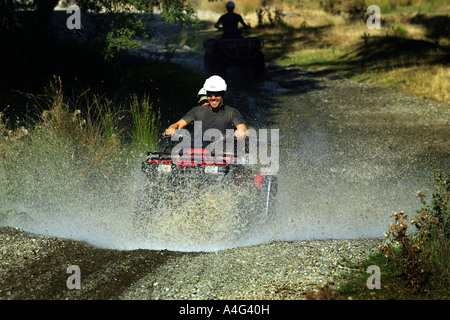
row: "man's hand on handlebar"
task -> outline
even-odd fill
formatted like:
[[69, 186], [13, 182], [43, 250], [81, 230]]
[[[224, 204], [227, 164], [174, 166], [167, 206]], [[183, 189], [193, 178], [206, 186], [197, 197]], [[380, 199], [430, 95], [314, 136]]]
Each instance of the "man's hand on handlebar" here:
[[248, 136], [248, 131], [245, 131], [241, 129], [237, 129], [234, 134], [236, 138], [241, 139], [239, 138], [244, 138]]
[[165, 135], [170, 136], [174, 134], [176, 130], [177, 129], [171, 128], [167, 128], [165, 131]]

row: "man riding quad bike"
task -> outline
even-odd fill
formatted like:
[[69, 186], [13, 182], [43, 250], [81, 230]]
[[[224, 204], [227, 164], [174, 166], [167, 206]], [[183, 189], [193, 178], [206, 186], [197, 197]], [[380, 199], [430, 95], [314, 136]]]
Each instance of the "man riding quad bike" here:
[[[142, 164], [142, 170], [145, 174], [146, 182], [135, 211], [135, 229], [142, 236], [158, 241], [170, 242], [177, 236], [182, 238], [183, 242], [202, 243], [217, 243], [234, 242], [251, 231], [270, 222], [274, 213], [273, 206], [277, 188], [277, 177], [260, 174], [255, 164], [249, 160], [248, 152], [238, 149], [245, 143], [245, 139], [237, 139], [229, 134], [233, 141], [233, 153], [217, 152], [217, 150], [227, 150], [226, 146], [230, 140], [220, 138], [212, 142], [205, 142], [201, 145], [186, 134], [182, 135], [176, 133], [171, 136], [164, 136], [160, 141], [158, 151], [149, 152]], [[223, 143], [221, 147], [216, 146]]]
[[[233, 12], [235, 7], [233, 2], [229, 1], [226, 5], [228, 12], [220, 17], [214, 26], [218, 29], [223, 31], [222, 36], [218, 38], [206, 39], [204, 42], [205, 51], [204, 62], [205, 71], [208, 76], [216, 74], [226, 77], [227, 69], [231, 67], [249, 67], [253, 69], [253, 75], [258, 78], [263, 77], [265, 70], [265, 60], [262, 52], [263, 42], [261, 38], [257, 37], [252, 37], [244, 38], [241, 33], [241, 29], [250, 29], [250, 25], [246, 24], [240, 15]], [[242, 24], [242, 28], [239, 28], [239, 24]]]
[[[190, 241], [195, 244], [208, 242], [221, 243], [237, 240], [251, 229], [269, 221], [273, 215], [273, 204], [277, 186], [276, 176], [259, 174], [257, 162], [249, 158], [249, 139], [245, 136], [246, 128], [242, 122], [233, 128], [227, 128], [223, 131], [214, 128], [204, 129], [208, 127], [208, 123], [214, 123], [214, 116], [219, 117], [225, 111], [223, 100], [217, 105], [216, 96], [224, 97], [225, 82], [218, 77], [211, 77], [204, 84], [211, 102], [210, 106], [198, 106], [212, 111], [213, 120], [207, 117], [194, 119], [194, 139], [189, 131], [183, 128], [189, 123], [178, 122], [167, 129], [165, 134], [159, 142], [157, 151], [149, 152], [142, 165], [142, 169], [145, 174], [145, 185], [135, 211], [135, 228], [141, 236], [158, 241], [173, 241], [175, 236], [180, 236], [184, 243]], [[213, 122], [206, 121], [201, 127], [202, 120], [209, 120]]]

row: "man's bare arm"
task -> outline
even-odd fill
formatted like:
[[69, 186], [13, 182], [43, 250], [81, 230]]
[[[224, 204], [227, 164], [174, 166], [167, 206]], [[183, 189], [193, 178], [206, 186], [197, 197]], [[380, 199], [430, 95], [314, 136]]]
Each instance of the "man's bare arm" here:
[[165, 134], [167, 135], [171, 135], [175, 133], [175, 130], [184, 128], [185, 127], [188, 125], [186, 121], [183, 119], [181, 119], [175, 123], [171, 125], [165, 130]]

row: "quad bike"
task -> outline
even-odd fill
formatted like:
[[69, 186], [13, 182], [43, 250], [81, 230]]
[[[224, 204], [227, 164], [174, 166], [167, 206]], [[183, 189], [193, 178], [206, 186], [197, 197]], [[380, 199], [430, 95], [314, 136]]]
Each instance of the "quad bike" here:
[[218, 75], [225, 77], [228, 69], [229, 67], [253, 68], [253, 74], [257, 79], [263, 76], [265, 72], [265, 60], [262, 52], [263, 44], [263, 40], [258, 37], [250, 37], [246, 38], [242, 37], [237, 37], [235, 38], [216, 38], [206, 39], [204, 42], [205, 51], [204, 62], [205, 71], [207, 76]]
[[159, 143], [160, 151], [148, 153], [147, 157], [142, 164], [142, 170], [145, 174], [146, 184], [137, 205], [134, 216], [135, 229], [147, 238], [153, 237], [169, 241], [173, 239], [174, 235], [183, 237], [183, 241], [217, 241], [236, 240], [257, 225], [271, 221], [274, 213], [273, 206], [277, 188], [277, 177], [258, 174], [255, 164], [250, 164], [248, 160], [248, 142], [239, 153], [239, 148], [244, 145], [235, 139], [233, 153], [216, 154], [213, 145], [219, 143], [224, 144], [224, 139], [203, 143], [200, 148], [193, 142], [194, 146], [174, 152], [177, 142], [172, 140], [170, 136], [164, 136]]

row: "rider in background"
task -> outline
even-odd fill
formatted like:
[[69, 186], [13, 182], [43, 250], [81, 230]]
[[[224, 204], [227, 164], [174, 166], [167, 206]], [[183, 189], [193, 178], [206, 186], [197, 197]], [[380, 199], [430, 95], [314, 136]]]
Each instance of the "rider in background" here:
[[238, 26], [240, 22], [245, 30], [251, 27], [245, 23], [241, 15], [234, 13], [235, 4], [231, 1], [228, 1], [226, 4], [227, 13], [221, 16], [214, 26], [218, 29], [223, 31], [222, 38], [237, 38], [241, 37], [241, 32]]

